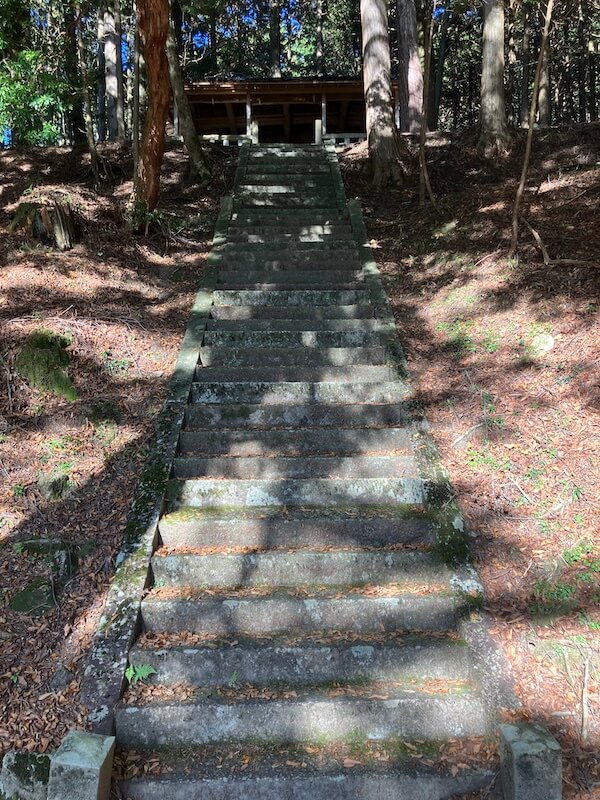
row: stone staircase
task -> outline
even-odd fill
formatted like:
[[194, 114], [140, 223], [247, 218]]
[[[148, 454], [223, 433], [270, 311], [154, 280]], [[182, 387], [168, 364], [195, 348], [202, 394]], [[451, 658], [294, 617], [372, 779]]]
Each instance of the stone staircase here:
[[[152, 560], [153, 584], [142, 603], [142, 633], [130, 653], [130, 664], [152, 666], [157, 674], [129, 690], [115, 715], [118, 746], [139, 752], [160, 769], [120, 783], [122, 797], [134, 800], [266, 799], [393, 800], [412, 798], [437, 800], [487, 784], [491, 774], [479, 769], [448, 770], [407, 757], [420, 746], [433, 753], [441, 740], [484, 735], [490, 730], [490, 709], [473, 668], [473, 655], [462, 634], [472, 603], [439, 553], [424, 480], [415, 451], [415, 427], [411, 418], [411, 391], [389, 357], [344, 196], [335, 153], [319, 146], [246, 147], [241, 155], [227, 240], [221, 247], [219, 277], [168, 488], [167, 505], [159, 525], [160, 542]], [[350, 741], [357, 755], [351, 769], [320, 752]], [[374, 742], [398, 755], [382, 764], [369, 759], [367, 749]]]

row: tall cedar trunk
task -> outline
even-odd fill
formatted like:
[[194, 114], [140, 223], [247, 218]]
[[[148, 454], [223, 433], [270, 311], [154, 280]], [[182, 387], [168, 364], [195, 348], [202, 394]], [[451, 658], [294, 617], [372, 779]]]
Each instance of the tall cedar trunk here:
[[583, 0], [579, 1], [577, 33], [578, 31], [578, 54], [577, 58], [578, 68], [578, 97], [579, 101], [578, 116], [580, 123], [585, 123], [587, 118], [586, 97], [586, 51], [585, 32], [586, 14]]
[[398, 57], [399, 67], [400, 125], [401, 131], [417, 134], [420, 130], [423, 100], [423, 75], [418, 47], [415, 0], [397, 0]]
[[431, 121], [431, 129], [434, 130], [438, 128], [442, 89], [445, 64], [448, 48], [448, 29], [451, 11], [449, 9], [445, 9], [442, 16], [442, 25], [435, 76], [433, 100], [433, 104], [428, 117]]
[[588, 43], [588, 61], [589, 83], [589, 99], [590, 121], [595, 121], [598, 115], [596, 83], [597, 77], [597, 61], [596, 46], [594, 40], [590, 39]]
[[117, 118], [117, 136], [120, 141], [124, 141], [126, 137], [125, 116], [125, 93], [124, 74], [122, 52], [122, 39], [123, 35], [120, 0], [113, 0], [115, 27], [115, 34], [117, 47], [116, 54], [117, 90], [116, 112]]
[[525, 7], [523, 13], [524, 17], [523, 22], [522, 57], [522, 77], [520, 99], [520, 122], [522, 127], [526, 127], [528, 121], [529, 111], [529, 78], [530, 72], [529, 68], [530, 50], [530, 35], [531, 31], [530, 14], [529, 9]]
[[516, 120], [515, 113], [515, 102], [518, 96], [516, 72], [516, 65], [518, 60], [515, 34], [516, 20], [516, 11], [514, 2], [510, 2], [508, 9], [509, 20], [508, 25], [507, 60], [508, 64], [508, 76], [506, 90], [506, 97], [507, 117], [509, 125], [514, 125]]
[[366, 123], [369, 153], [374, 186], [379, 187], [401, 178], [402, 171], [399, 159], [400, 154], [398, 138], [395, 130], [392, 94], [387, 11], [386, 0], [360, 0], [362, 39], [364, 94], [366, 105]]
[[84, 40], [82, 11], [80, 3], [76, 0], [74, 7], [76, 28], [75, 28], [77, 45], [78, 63], [80, 75], [84, 114], [86, 137], [90, 154], [91, 166], [95, 185], [99, 186], [99, 163], [94, 136], [92, 104], [88, 84], [88, 79], [86, 67], [86, 53]]
[[481, 91], [481, 109], [479, 150], [487, 157], [503, 156], [507, 153], [510, 141], [507, 127], [504, 92], [504, 8], [502, 0], [484, 0], [484, 16]]
[[[548, 127], [551, 123], [551, 90], [550, 67], [551, 45], [549, 41], [543, 53], [540, 76], [538, 102], [538, 123], [540, 127]], [[540, 10], [542, 25], [546, 12], [547, 3], [542, 3]]]
[[270, 55], [270, 76], [273, 78], [281, 78], [281, 46], [280, 23], [280, 0], [269, 0], [269, 33]]
[[160, 188], [160, 173], [165, 143], [165, 130], [169, 109], [170, 93], [168, 63], [166, 53], [166, 45], [169, 29], [169, 7], [168, 0], [136, 0], [136, 7], [139, 32], [142, 43], [147, 72], [148, 86], [147, 92], [148, 104], [142, 138], [140, 143], [137, 173], [135, 177], [132, 201], [134, 224], [138, 227], [142, 224], [146, 213], [154, 210], [157, 206]]
[[318, 76], [324, 76], [324, 58], [323, 35], [324, 5], [324, 0], [316, 0], [316, 47], [315, 60], [316, 72]]
[[106, 93], [105, 70], [104, 39], [104, 5], [101, 1], [98, 8], [97, 33], [97, 77], [96, 100], [96, 124], [98, 141], [103, 142], [106, 138]]
[[210, 39], [209, 43], [210, 47], [210, 61], [212, 72], [216, 75], [218, 71], [217, 38], [217, 18], [216, 11], [212, 10], [209, 18], [210, 22]]
[[109, 141], [114, 141], [118, 136], [117, 113], [117, 41], [114, 14], [109, 1], [105, 9], [103, 17], [103, 33], [105, 76], [107, 131]]
[[70, 85], [74, 91], [73, 101], [69, 113], [69, 123], [71, 142], [80, 144], [86, 141], [85, 124], [82, 95], [80, 90], [75, 90], [81, 83], [78, 65], [78, 49], [74, 9], [71, 4], [66, 4], [64, 8], [64, 23], [67, 40], [66, 44], [65, 61], [66, 71]]
[[135, 25], [134, 42], [134, 62], [132, 115], [132, 149], [134, 168], [134, 176], [136, 176], [138, 171], [140, 135], [141, 122], [140, 93], [141, 49], [141, 43], [139, 33], [139, 29], [136, 21]]
[[[167, 45], [167, 52], [169, 75], [174, 98], [178, 113], [179, 128], [188, 152], [191, 173], [203, 179], [210, 177], [210, 168], [197, 134], [189, 103], [184, 90], [184, 83], [177, 42], [176, 31], [173, 15], [171, 15]], [[178, 0], [172, 0], [172, 9]]]

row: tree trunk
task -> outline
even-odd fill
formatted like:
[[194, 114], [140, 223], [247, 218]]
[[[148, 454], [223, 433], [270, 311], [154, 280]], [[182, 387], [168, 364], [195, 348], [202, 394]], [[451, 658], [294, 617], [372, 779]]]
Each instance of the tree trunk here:
[[595, 121], [598, 115], [596, 83], [597, 79], [597, 61], [596, 46], [594, 40], [590, 39], [588, 43], [588, 60], [589, 82], [589, 99], [590, 121]]
[[82, 11], [80, 3], [76, 0], [74, 8], [76, 20], [76, 34], [79, 69], [81, 80], [81, 88], [84, 105], [84, 114], [86, 137], [90, 154], [91, 165], [95, 186], [98, 187], [99, 183], [99, 163], [94, 136], [92, 104], [88, 84], [86, 65], [86, 54], [83, 31], [83, 27]]
[[136, 20], [135, 24], [134, 43], [134, 63], [133, 86], [132, 113], [132, 149], [134, 169], [134, 179], [138, 172], [139, 152], [141, 120], [140, 109], [140, 79], [141, 59], [140, 55], [141, 43], [139, 35], [139, 27]]
[[170, 95], [168, 63], [166, 53], [166, 45], [169, 29], [169, 7], [168, 0], [137, 0], [136, 5], [139, 33], [143, 46], [148, 78], [148, 105], [142, 138], [140, 145], [137, 173], [134, 182], [134, 190], [132, 198], [132, 217], [135, 228], [139, 228], [144, 223], [147, 213], [153, 211], [157, 206], [160, 188], [160, 173], [165, 143], [165, 128], [168, 116]]
[[79, 75], [78, 60], [78, 50], [74, 10], [71, 4], [66, 4], [64, 11], [64, 21], [67, 43], [65, 55], [66, 71], [69, 80], [69, 84], [73, 91], [74, 97], [71, 107], [68, 113], [68, 120], [70, 131], [70, 136], [73, 143], [80, 144], [86, 141], [85, 124], [83, 109], [83, 101], [80, 89], [75, 87], [80, 87], [82, 82]]
[[316, 74], [319, 76], [323, 76], [324, 72], [324, 60], [323, 37], [324, 2], [324, 0], [316, 0], [316, 47], [315, 58]]
[[399, 158], [400, 154], [398, 138], [395, 130], [391, 81], [391, 71], [386, 0], [360, 0], [363, 62], [363, 76], [366, 107], [366, 123], [368, 144], [374, 187], [379, 188], [386, 184], [401, 178], [402, 170]]
[[578, 115], [580, 123], [585, 123], [587, 118], [586, 97], [586, 43], [585, 38], [586, 16], [586, 9], [584, 4], [584, 0], [580, 0], [579, 4], [578, 29], [578, 55], [577, 59], [578, 67], [578, 94], [579, 102]]
[[528, 122], [529, 110], [529, 82], [530, 36], [531, 30], [530, 11], [526, 6], [523, 12], [524, 17], [523, 22], [522, 57], [522, 77], [520, 99], [520, 119], [521, 127], [526, 127]]
[[117, 138], [121, 141], [125, 141], [126, 137], [125, 116], [125, 94], [124, 75], [122, 53], [122, 41], [123, 33], [120, 0], [114, 0], [114, 14], [116, 43], [117, 47], [116, 52], [117, 97], [116, 102], [117, 130]]
[[117, 41], [114, 14], [109, 1], [104, 11], [103, 18], [103, 38], [105, 73], [106, 109], [108, 141], [114, 141], [118, 134], [117, 113]]
[[415, 0], [397, 0], [398, 55], [399, 67], [400, 111], [400, 131], [416, 134], [420, 132], [423, 101], [423, 75], [418, 46]]
[[217, 18], [216, 11], [212, 10], [209, 18], [210, 30], [210, 37], [209, 41], [210, 53], [210, 63], [213, 74], [216, 75], [218, 71], [217, 40]]
[[445, 9], [442, 16], [442, 24], [440, 42], [438, 52], [438, 57], [436, 66], [433, 99], [433, 105], [428, 116], [431, 121], [431, 129], [434, 130], [438, 128], [439, 124], [439, 115], [443, 85], [443, 78], [448, 47], [448, 28], [451, 13], [449, 9]]
[[280, 0], [269, 0], [269, 33], [270, 55], [270, 76], [273, 78], [281, 78], [281, 46], [280, 23]]
[[100, 3], [98, 9], [97, 34], [97, 78], [96, 101], [96, 124], [98, 141], [102, 142], [106, 140], [106, 94], [104, 40], [104, 4]]
[[[539, 86], [538, 105], [538, 123], [540, 127], [548, 127], [551, 123], [551, 90], [550, 67], [551, 45], [549, 40], [543, 51], [542, 56]], [[543, 20], [545, 16], [547, 4], [544, 4], [540, 11]]]
[[[174, 98], [178, 113], [179, 128], [188, 152], [191, 174], [203, 179], [210, 177], [210, 168], [197, 134], [189, 103], [184, 90], [184, 83], [180, 60], [173, 15], [171, 15], [167, 45], [167, 52], [169, 75]], [[175, 5], [176, 0], [172, 0], [171, 7]]]
[[504, 8], [502, 0], [484, 0], [484, 16], [481, 91], [481, 109], [479, 149], [485, 157], [496, 157], [506, 155], [509, 149], [510, 139], [507, 126], [504, 91]]

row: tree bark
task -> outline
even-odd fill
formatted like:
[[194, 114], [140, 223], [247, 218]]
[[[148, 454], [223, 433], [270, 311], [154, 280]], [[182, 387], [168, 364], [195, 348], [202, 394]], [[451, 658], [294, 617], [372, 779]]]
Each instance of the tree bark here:
[[[538, 105], [538, 123], [540, 127], [549, 127], [551, 123], [551, 90], [550, 67], [550, 63], [551, 47], [549, 38], [546, 47], [540, 50], [542, 54], [541, 67], [539, 86], [539, 93], [537, 101]], [[545, 16], [547, 4], [539, 10], [542, 17], [542, 25]]]
[[523, 28], [522, 51], [522, 75], [520, 99], [520, 119], [521, 127], [526, 127], [528, 122], [529, 108], [529, 70], [530, 48], [530, 36], [531, 30], [530, 11], [526, 6], [523, 11]]
[[324, 4], [324, 0], [316, 0], [316, 45], [315, 60], [316, 72], [318, 76], [324, 76], [324, 60], [323, 37]]
[[269, 0], [269, 33], [270, 55], [270, 76], [273, 78], [281, 78], [281, 46], [280, 23], [280, 0]]
[[108, 141], [114, 141], [118, 134], [117, 113], [117, 42], [114, 13], [109, 2], [103, 13], [103, 39], [105, 75], [106, 109]]
[[169, 30], [169, 7], [168, 0], [137, 0], [136, 7], [139, 33], [143, 46], [148, 78], [148, 105], [142, 138], [140, 145], [137, 173], [134, 180], [134, 190], [132, 198], [132, 218], [135, 227], [139, 228], [143, 223], [147, 213], [153, 211], [157, 206], [160, 189], [160, 173], [165, 143], [165, 130], [169, 109], [170, 94], [168, 64], [166, 53], [166, 43]]
[[544, 59], [549, 43], [549, 36], [554, 0], [548, 0], [546, 5], [544, 23], [539, 56], [534, 81], [533, 93], [531, 101], [528, 132], [525, 153], [519, 186], [516, 193], [512, 216], [512, 230], [509, 257], [515, 257], [518, 245], [519, 221], [520, 209], [527, 179], [533, 139], [533, 134], [536, 112], [536, 106], [539, 102], [539, 91]]
[[67, 39], [65, 56], [66, 70], [74, 95], [71, 107], [68, 114], [71, 142], [79, 144], [86, 141], [85, 124], [83, 109], [83, 100], [80, 89], [81, 81], [79, 76], [78, 59], [78, 50], [75, 15], [73, 7], [70, 3], [65, 5], [64, 12], [64, 20], [66, 39]]
[[578, 31], [578, 97], [578, 117], [580, 123], [585, 123], [587, 118], [586, 87], [586, 44], [585, 37], [586, 15], [586, 8], [584, 4], [584, 0], [579, 0], [577, 33]]
[[363, 62], [363, 76], [366, 107], [366, 125], [370, 161], [374, 187], [379, 188], [402, 177], [402, 169], [400, 161], [400, 149], [394, 119], [386, 0], [360, 0]]
[[106, 94], [104, 40], [104, 5], [101, 1], [98, 8], [97, 33], [97, 77], [96, 100], [96, 124], [98, 141], [103, 142], [106, 138]]
[[[190, 173], [204, 180], [210, 177], [210, 168], [205, 154], [197, 134], [189, 103], [184, 90], [184, 83], [177, 42], [174, 20], [171, 14], [167, 44], [167, 52], [169, 75], [174, 98], [178, 113], [179, 128], [189, 157]], [[172, 9], [174, 4], [172, 0], [171, 5]]]
[[421, 118], [423, 111], [423, 73], [420, 60], [418, 46], [415, 0], [397, 0], [398, 55], [399, 67], [400, 123], [400, 130], [414, 134], [419, 133], [421, 125]]
[[116, 58], [117, 90], [116, 106], [117, 126], [117, 138], [121, 141], [125, 141], [126, 137], [125, 116], [125, 93], [124, 74], [122, 54], [122, 41], [123, 33], [120, 0], [114, 0], [114, 12], [116, 45], [117, 43]]
[[509, 149], [510, 139], [507, 127], [504, 88], [504, 8], [502, 0], [484, 0], [484, 16], [481, 91], [481, 108], [479, 150], [485, 157], [504, 157]]
[[95, 186], [98, 187], [99, 183], [99, 161], [94, 137], [92, 104], [88, 85], [86, 65], [86, 55], [83, 31], [83, 24], [81, 4], [76, 0], [74, 7], [75, 13], [77, 49], [82, 95], [84, 103], [84, 115], [86, 135], [87, 142], [90, 155], [91, 165]]

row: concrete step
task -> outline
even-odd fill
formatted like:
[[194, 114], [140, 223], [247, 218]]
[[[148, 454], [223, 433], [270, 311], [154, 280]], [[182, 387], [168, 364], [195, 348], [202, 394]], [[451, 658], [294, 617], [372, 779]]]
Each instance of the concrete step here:
[[238, 237], [242, 241], [252, 240], [252, 237], [261, 237], [268, 242], [273, 238], [277, 240], [282, 238], [291, 239], [298, 237], [320, 237], [354, 241], [354, 235], [351, 227], [348, 223], [336, 222], [321, 224], [293, 223], [292, 221], [285, 223], [254, 225], [250, 222], [230, 222], [227, 235], [228, 241], [236, 241]]
[[316, 307], [312, 305], [293, 307], [280, 307], [259, 305], [229, 306], [223, 305], [211, 307], [211, 320], [302, 320], [309, 319], [316, 322], [326, 322], [332, 320], [361, 320], [374, 318], [374, 309], [370, 304], [366, 304], [338, 305], [332, 305], [324, 307]]
[[[324, 350], [317, 347], [271, 347], [267, 341], [264, 347], [254, 344], [247, 347], [201, 347], [200, 352], [200, 361], [206, 366], [225, 366], [229, 364], [232, 368], [248, 366], [270, 370], [267, 374], [260, 371], [250, 375], [246, 380], [267, 380], [272, 379], [274, 367], [287, 367], [291, 366], [310, 367], [310, 372], [305, 373], [307, 380], [324, 380], [324, 376], [319, 372], [318, 367], [340, 367], [354, 364], [359, 366], [382, 365], [386, 361], [385, 347], [331, 347]], [[199, 371], [197, 380], [206, 380], [206, 376]], [[222, 380], [235, 380], [234, 376], [225, 375]], [[299, 377], [292, 375], [287, 379], [296, 381]], [[366, 380], [381, 380], [381, 378], [369, 377]], [[275, 380], [286, 380], [280, 377]]]
[[209, 319], [207, 323], [207, 330], [258, 331], [256, 330], [269, 331], [355, 331], [355, 330], [376, 332], [381, 329], [381, 323], [375, 319], [328, 319], [317, 320], [308, 318], [302, 319]]
[[220, 404], [301, 405], [311, 403], [336, 405], [375, 404], [385, 404], [412, 399], [414, 392], [401, 381], [364, 383], [329, 382], [325, 381], [287, 383], [281, 382], [253, 381], [254, 382], [198, 381], [192, 384], [189, 401], [193, 403]]
[[[288, 271], [339, 271], [358, 272], [363, 268], [356, 253], [343, 256], [333, 251], [325, 251], [318, 255], [307, 253], [295, 253], [291, 251], [286, 252], [282, 251], [278, 254], [274, 253], [267, 255], [247, 253], [242, 255], [234, 254], [226, 254], [221, 258], [220, 265], [222, 271], [265, 271], [277, 273]], [[277, 280], [275, 274], [270, 280]]]
[[193, 592], [170, 589], [167, 598], [151, 592], [141, 603], [143, 628], [149, 633], [169, 633], [186, 632], [226, 636], [259, 635], [341, 632], [366, 633], [392, 631], [453, 631], [469, 609], [464, 599], [448, 593], [431, 593], [423, 595], [398, 591], [396, 595], [380, 597], [355, 593], [345, 594], [341, 587], [334, 593], [321, 593], [309, 597], [280, 591], [262, 596], [243, 596], [235, 593], [221, 597], [217, 594], [209, 597], [195, 596]]
[[224, 346], [238, 344], [249, 347], [270, 348], [288, 348], [292, 347], [315, 348], [358, 348], [368, 346], [376, 346], [380, 344], [381, 338], [379, 333], [362, 329], [346, 331], [274, 331], [230, 330], [214, 329], [205, 331], [203, 346]]
[[216, 289], [213, 294], [213, 302], [215, 306], [273, 306], [277, 307], [318, 306], [368, 305], [369, 301], [367, 289], [339, 290], [312, 290], [308, 289], [300, 290], [274, 291], [248, 290], [224, 290]]
[[[373, 348], [368, 348], [364, 364], [356, 363], [359, 359], [346, 359], [343, 355], [341, 360], [354, 366], [336, 366], [339, 350], [332, 349], [333, 354], [318, 354], [319, 358], [297, 358], [291, 356], [298, 350], [288, 351], [270, 350], [268, 358], [261, 359], [251, 357], [245, 358], [245, 351], [227, 348], [211, 348], [207, 359], [210, 363], [219, 364], [223, 366], [198, 366], [196, 372], [196, 380], [249, 382], [257, 380], [271, 382], [306, 382], [321, 381], [334, 382], [338, 381], [347, 382], [351, 380], [366, 382], [391, 381], [396, 378], [394, 369], [382, 365], [383, 357]], [[200, 354], [203, 361], [207, 356], [203, 347]], [[277, 366], [264, 366], [266, 362]], [[255, 354], [256, 350], [251, 350], [250, 354]]]
[[356, 455], [348, 456], [275, 456], [221, 456], [203, 457], [186, 455], [177, 457], [173, 461], [172, 474], [175, 479], [216, 478], [239, 479], [283, 480], [311, 478], [354, 479], [378, 479], [407, 477], [418, 478], [418, 472], [413, 455], [395, 455], [373, 456]]
[[245, 175], [253, 175], [257, 174], [262, 175], [299, 174], [322, 174], [331, 175], [331, 169], [328, 163], [318, 163], [304, 164], [300, 170], [293, 162], [286, 164], [287, 160], [273, 164], [265, 164], [263, 159], [258, 163], [251, 161], [246, 168]]
[[335, 195], [332, 193], [320, 196], [316, 195], [311, 195], [305, 196], [289, 194], [261, 194], [246, 192], [239, 195], [239, 203], [244, 208], [252, 208], [271, 207], [279, 209], [298, 209], [329, 208], [335, 201]]
[[248, 506], [287, 506], [353, 504], [376, 505], [398, 504], [422, 507], [424, 503], [423, 481], [419, 478], [408, 477], [392, 478], [358, 478], [336, 479], [318, 477], [314, 478], [231, 479], [203, 479], [171, 480], [167, 486], [166, 497], [172, 508], [193, 507]]
[[272, 190], [276, 190], [285, 187], [292, 187], [299, 190], [320, 189], [334, 190], [331, 174], [321, 173], [307, 173], [305, 174], [301, 171], [290, 171], [282, 172], [275, 176], [271, 173], [261, 173], [256, 170], [253, 170], [245, 174], [242, 185], [243, 189], [265, 186]]
[[115, 723], [118, 744], [136, 747], [179, 746], [227, 741], [232, 739], [294, 742], [344, 739], [359, 730], [366, 740], [396, 736], [437, 741], [441, 739], [483, 735], [488, 732], [489, 723], [483, 702], [476, 694], [439, 694], [400, 690], [389, 694], [389, 699], [350, 698], [328, 697], [325, 692], [292, 700], [251, 700], [232, 702], [222, 699], [203, 699], [185, 703], [156, 703], [139, 706], [128, 705], [117, 709]]
[[397, 506], [360, 507], [356, 505], [348, 504], [337, 508], [309, 507], [286, 509], [283, 514], [281, 507], [253, 507], [246, 509], [211, 508], [207, 509], [186, 507], [164, 514], [159, 523], [160, 539], [165, 546], [182, 547], [243, 547], [269, 550], [371, 548], [403, 546], [432, 546], [435, 542], [435, 534], [430, 521], [426, 515]]
[[332, 288], [338, 288], [338, 284], [344, 284], [344, 288], [352, 288], [363, 281], [363, 271], [350, 269], [339, 270], [335, 269], [321, 270], [316, 267], [308, 270], [286, 269], [257, 269], [240, 267], [236, 269], [228, 269], [220, 270], [218, 277], [218, 284], [222, 285], [227, 284], [269, 284], [284, 287], [289, 284], [305, 285], [309, 288], [319, 288], [324, 284]]
[[281, 429], [295, 429], [299, 427], [332, 428], [342, 427], [351, 428], [372, 428], [400, 427], [409, 423], [411, 416], [409, 407], [401, 402], [396, 401], [378, 404], [361, 403], [353, 404], [320, 404], [314, 401], [303, 404], [291, 405], [287, 402], [282, 404], [261, 405], [259, 395], [256, 403], [228, 403], [209, 405], [191, 405], [186, 408], [185, 423], [188, 428], [211, 428], [219, 430], [242, 429], [260, 430]]
[[327, 239], [323, 241], [301, 241], [291, 244], [287, 239], [283, 238], [267, 242], [241, 242], [229, 241], [215, 250], [219, 253], [257, 253], [265, 255], [279, 251], [284, 251], [292, 247], [295, 253], [310, 253], [314, 254], [330, 252], [357, 253], [357, 245], [352, 238], [342, 241]]
[[179, 453], [185, 455], [207, 455], [226, 454], [230, 456], [273, 456], [332, 455], [340, 456], [354, 454], [386, 455], [391, 454], [406, 454], [411, 452], [411, 431], [407, 428], [391, 428], [380, 430], [343, 428], [328, 430], [303, 429], [279, 431], [231, 431], [226, 434], [222, 431], [203, 430], [199, 431], [184, 430], [180, 433], [179, 444]]
[[151, 682], [166, 685], [182, 683], [201, 687], [228, 686], [235, 675], [235, 683], [259, 685], [283, 683], [299, 685], [321, 685], [340, 681], [344, 682], [373, 681], [401, 682], [411, 678], [431, 679], [470, 680], [470, 662], [468, 650], [463, 642], [442, 636], [434, 637], [407, 635], [384, 643], [368, 641], [333, 641], [327, 644], [320, 644], [312, 639], [292, 645], [261, 640], [241, 640], [231, 646], [215, 647], [181, 645], [176, 637], [172, 643], [162, 641], [158, 649], [150, 645], [134, 646], [129, 658], [132, 664], [148, 664], [157, 671]]
[[451, 573], [431, 552], [416, 550], [395, 550], [391, 551], [338, 551], [320, 552], [300, 551], [290, 552], [282, 551], [259, 553], [199, 555], [193, 554], [155, 554], [152, 560], [152, 569], [156, 583], [162, 587], [188, 586], [227, 589], [258, 587], [269, 588], [303, 586], [333, 587], [342, 584], [357, 586], [386, 582], [412, 586], [432, 582], [449, 586]]
[[338, 223], [350, 224], [346, 210], [339, 209], [335, 203], [329, 208], [291, 210], [266, 208], [262, 209], [239, 209], [232, 214], [231, 223], [236, 224], [262, 225], [291, 224], [324, 225]]
[[[257, 765], [256, 748], [242, 761], [231, 763], [231, 746], [211, 747], [211, 755], [218, 766], [207, 770], [208, 759], [203, 750], [189, 750], [189, 757], [175, 773], [158, 776], [149, 775], [120, 782], [122, 796], [134, 800], [255, 800], [369, 800], [447, 800], [453, 797], [465, 796], [492, 787], [496, 773], [484, 768], [462, 768], [454, 775], [445, 761], [433, 767], [420, 764], [416, 759], [396, 760], [387, 764], [385, 770], [357, 766], [349, 769], [341, 763], [326, 766], [318, 759], [313, 762], [304, 750], [294, 762], [288, 748], [282, 748], [280, 753], [272, 744], [267, 744], [268, 763]], [[169, 771], [173, 769], [173, 755], [168, 758]], [[418, 744], [412, 746], [417, 754], [421, 749]]]
[[297, 290], [304, 291], [308, 290], [329, 291], [349, 291], [357, 289], [361, 289], [366, 286], [363, 280], [353, 280], [343, 283], [339, 281], [328, 281], [303, 283], [293, 282], [288, 283], [285, 279], [279, 281], [279, 276], [283, 273], [277, 273], [272, 276], [271, 282], [267, 283], [253, 283], [248, 281], [232, 283], [218, 283], [218, 290], [259, 291], [264, 293], [271, 292], [293, 291]]

